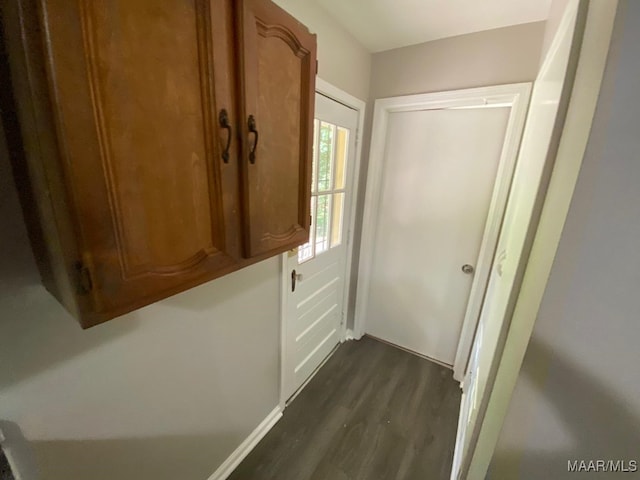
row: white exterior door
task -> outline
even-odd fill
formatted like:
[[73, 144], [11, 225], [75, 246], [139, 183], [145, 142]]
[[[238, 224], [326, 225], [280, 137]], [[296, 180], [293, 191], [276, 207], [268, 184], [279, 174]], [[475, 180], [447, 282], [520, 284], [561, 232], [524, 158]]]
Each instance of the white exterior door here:
[[303, 384], [342, 339], [345, 314], [344, 294], [350, 215], [353, 202], [352, 192], [358, 112], [320, 94], [316, 94], [314, 132], [314, 142], [311, 209], [312, 220], [310, 241], [288, 255], [285, 272], [287, 289], [285, 324], [285, 334], [286, 348], [284, 374], [284, 389], [286, 398], [290, 398]]
[[495, 106], [487, 107], [479, 106], [474, 108], [417, 110], [390, 113], [387, 120], [385, 150], [370, 280], [366, 320], [366, 333], [453, 367], [491, 202], [511, 111], [509, 107]]

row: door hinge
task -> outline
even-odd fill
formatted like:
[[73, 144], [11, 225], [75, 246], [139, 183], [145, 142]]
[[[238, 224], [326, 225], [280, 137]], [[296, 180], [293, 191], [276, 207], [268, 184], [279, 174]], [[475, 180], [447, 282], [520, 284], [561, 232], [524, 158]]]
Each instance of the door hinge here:
[[317, 59], [316, 60], [316, 75], [318, 74], [319, 70], [319, 63]]
[[77, 280], [78, 293], [82, 294], [86, 294], [92, 291], [93, 287], [93, 283], [91, 273], [88, 267], [84, 265], [82, 261], [77, 261], [75, 264], [75, 268]]

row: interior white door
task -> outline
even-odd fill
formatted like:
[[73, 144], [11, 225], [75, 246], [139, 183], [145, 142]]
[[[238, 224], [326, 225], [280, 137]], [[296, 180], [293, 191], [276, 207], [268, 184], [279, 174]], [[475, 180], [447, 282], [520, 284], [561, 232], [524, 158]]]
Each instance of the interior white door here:
[[390, 112], [387, 125], [384, 163], [367, 308], [366, 333], [451, 366], [453, 365], [473, 278], [473, 270], [479, 254], [511, 109], [507, 107], [478, 107], [470, 108]]
[[531, 101], [511, 191], [491, 273], [464, 382], [459, 423], [451, 480], [464, 478], [463, 467], [469, 465], [471, 440], [474, 431], [478, 426], [480, 408], [491, 387], [490, 382], [494, 359], [499, 356], [497, 350], [511, 296], [515, 287], [517, 270], [524, 252], [527, 235], [538, 195], [561, 99], [567, 76], [567, 69], [573, 45], [573, 38], [578, 12], [578, 2], [571, 2], [568, 7], [534, 85]]
[[320, 94], [316, 94], [314, 130], [314, 142], [311, 208], [312, 219], [310, 241], [288, 255], [286, 272], [288, 285], [286, 307], [286, 348], [284, 378], [285, 398], [290, 398], [303, 384], [341, 340], [345, 308], [344, 304], [345, 278], [351, 207], [353, 203], [352, 190], [358, 112]]

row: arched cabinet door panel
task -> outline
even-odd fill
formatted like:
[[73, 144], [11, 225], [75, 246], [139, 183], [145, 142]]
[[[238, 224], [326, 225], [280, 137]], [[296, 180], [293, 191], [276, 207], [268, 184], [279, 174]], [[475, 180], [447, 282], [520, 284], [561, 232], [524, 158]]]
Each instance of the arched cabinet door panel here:
[[[235, 74], [233, 67], [233, 16], [231, 0], [42, 0], [36, 11], [44, 44], [43, 58], [60, 165], [77, 245], [76, 266], [84, 272], [82, 291], [88, 311], [82, 312], [83, 324], [90, 325], [200, 283], [233, 266], [240, 256], [238, 176], [237, 161], [225, 163], [222, 156], [228, 131], [220, 125], [220, 111], [235, 122]], [[237, 158], [238, 142], [229, 145], [230, 155]]]
[[311, 163], [313, 136], [313, 114], [316, 66], [316, 40], [303, 25], [268, 0], [242, 0], [237, 2], [243, 99], [242, 152], [242, 192], [244, 207], [243, 229], [245, 256], [250, 257], [271, 252], [278, 253], [305, 243], [309, 237], [310, 219]]

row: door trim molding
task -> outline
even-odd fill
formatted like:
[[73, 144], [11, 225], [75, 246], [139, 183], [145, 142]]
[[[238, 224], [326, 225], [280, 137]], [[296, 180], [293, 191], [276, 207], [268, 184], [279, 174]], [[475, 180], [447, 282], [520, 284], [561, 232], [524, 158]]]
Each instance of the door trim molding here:
[[[362, 151], [362, 134], [364, 126], [366, 103], [317, 76], [316, 81], [316, 93], [321, 94], [358, 112], [358, 124], [356, 134], [356, 149], [352, 177], [352, 200], [350, 210], [350, 219], [347, 232], [347, 245], [343, 301], [344, 319], [339, 337], [341, 342], [349, 339], [347, 333], [347, 325], [349, 321], [347, 315], [350, 298], [350, 292], [352, 272], [354, 237], [353, 233], [355, 226]], [[289, 286], [289, 278], [287, 264], [288, 252], [280, 255], [280, 276], [281, 280], [280, 295], [280, 378], [279, 384], [280, 397], [279, 406], [283, 411], [287, 401], [284, 382], [287, 354], [287, 290]]]
[[377, 226], [377, 213], [380, 200], [382, 174], [384, 163], [387, 125], [390, 113], [449, 108], [481, 108], [503, 106], [511, 108], [495, 184], [469, 299], [453, 367], [455, 377], [459, 382], [463, 379], [484, 296], [514, 170], [531, 91], [531, 83], [511, 84], [441, 92], [394, 97], [379, 99], [375, 102], [364, 209], [354, 327], [355, 336], [359, 338], [365, 333], [367, 309]]
[[472, 435], [470, 450], [456, 478], [461, 480], [485, 478], [492, 457], [508, 410], [551, 271], [585, 154], [605, 70], [619, 1], [599, 2], [581, 0], [572, 2], [587, 10], [587, 16], [565, 120], [561, 131], [553, 168], [545, 195], [542, 199], [542, 208], [529, 256], [520, 266], [524, 268], [524, 274], [509, 324], [503, 327], [505, 336], [503, 347], [495, 359], [497, 369], [491, 390], [486, 393], [486, 405], [483, 398], [484, 413], [478, 423], [478, 431]]

